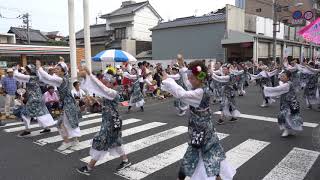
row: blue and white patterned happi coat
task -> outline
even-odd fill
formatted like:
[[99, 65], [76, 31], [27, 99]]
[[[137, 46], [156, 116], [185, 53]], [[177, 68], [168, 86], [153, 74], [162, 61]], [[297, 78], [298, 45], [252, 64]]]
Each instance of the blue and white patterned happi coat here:
[[93, 138], [92, 148], [99, 151], [106, 151], [110, 148], [112, 148], [117, 147], [122, 145], [122, 134], [121, 130], [115, 130], [114, 128], [113, 119], [119, 116], [118, 109], [118, 105], [120, 97], [118, 94], [114, 100], [110, 100], [103, 98], [102, 120], [101, 128], [99, 132], [95, 135], [94, 140]]
[[235, 91], [234, 85], [236, 84], [237, 80], [237, 76], [232, 74], [230, 74], [230, 78], [229, 82], [224, 83], [220, 83], [222, 84], [221, 90], [222, 88], [222, 100], [220, 104], [220, 110], [223, 111], [223, 109], [227, 109], [231, 112], [237, 109], [236, 107], [235, 94], [236, 89]]
[[[179, 110], [184, 110], [187, 105], [187, 104], [183, 102], [179, 99], [175, 99], [174, 102], [174, 107], [175, 107]], [[180, 73], [180, 79], [175, 81], [177, 82], [176, 83], [181, 86], [184, 90], [187, 90], [187, 88], [184, 82], [183, 81], [182, 77], [182, 73]]]
[[136, 80], [133, 85], [132, 89], [132, 93], [130, 99], [130, 103], [134, 104], [135, 103], [139, 102], [140, 101], [144, 99], [142, 98], [144, 98], [140, 88], [139, 80]]
[[311, 104], [315, 104], [317, 103], [317, 99], [316, 95], [318, 87], [318, 76], [317, 74], [311, 75], [313, 74], [309, 74], [308, 75], [307, 74], [308, 80], [305, 87], [304, 92], [304, 96], [309, 100]]
[[30, 76], [30, 80], [26, 84], [27, 101], [25, 107], [25, 111], [22, 111], [22, 114], [28, 117], [37, 117], [42, 116], [46, 114], [49, 114], [49, 112], [42, 98], [42, 93], [39, 84], [39, 77], [35, 76]]
[[[181, 171], [185, 173], [185, 175], [191, 177], [195, 170], [199, 161], [199, 157], [200, 157], [199, 153], [201, 153], [206, 171], [208, 177], [215, 176], [219, 174], [220, 170], [220, 162], [226, 158], [225, 153], [221, 145], [218, 137], [215, 131], [214, 127], [212, 114], [210, 108], [210, 101], [209, 88], [205, 87], [203, 97], [199, 107], [190, 106], [190, 113], [188, 125], [189, 145], [181, 163]], [[194, 129], [201, 129], [205, 131], [204, 142], [200, 148], [196, 148], [191, 145], [191, 141], [192, 133]]]
[[[299, 109], [300, 109], [298, 100], [295, 92], [295, 88], [293, 83], [289, 82], [290, 86], [290, 88], [289, 92], [282, 95], [281, 94], [280, 101], [280, 112], [278, 116], [278, 123], [280, 126], [284, 126], [286, 129], [301, 130], [302, 130], [303, 120], [300, 114]], [[297, 112], [293, 112], [292, 110], [292, 106], [297, 106], [298, 111]]]
[[[79, 120], [81, 117], [80, 109], [76, 102], [76, 101], [72, 95], [70, 87], [70, 84], [68, 76], [65, 76], [62, 83], [58, 89], [60, 100], [62, 102], [63, 110], [71, 127], [71, 128], [75, 129], [75, 128], [79, 127]], [[60, 126], [61, 126], [63, 118], [63, 112], [59, 120], [57, 125]]]

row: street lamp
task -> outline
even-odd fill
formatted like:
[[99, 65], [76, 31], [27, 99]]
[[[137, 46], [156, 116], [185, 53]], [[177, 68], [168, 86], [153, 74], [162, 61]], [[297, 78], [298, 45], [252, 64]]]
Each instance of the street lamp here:
[[276, 43], [277, 45], [276, 38], [277, 33], [278, 17], [278, 12], [281, 12], [282, 9], [286, 9], [290, 7], [299, 7], [303, 5], [303, 3], [301, 2], [295, 4], [290, 6], [291, 5], [284, 6], [280, 6], [282, 5], [277, 4], [276, 0], [273, 0], [273, 49], [272, 53], [273, 57], [273, 61], [276, 62]]

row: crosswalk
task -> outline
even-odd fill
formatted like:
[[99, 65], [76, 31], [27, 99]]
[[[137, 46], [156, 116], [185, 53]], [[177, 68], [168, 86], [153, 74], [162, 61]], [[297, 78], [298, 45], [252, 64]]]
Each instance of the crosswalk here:
[[[123, 126], [122, 137], [134, 137], [139, 134], [149, 134], [139, 139], [129, 138], [134, 140], [123, 145], [127, 155], [130, 155], [139, 152], [144, 152], [147, 148], [152, 147], [157, 148], [162, 143], [167, 142], [171, 142], [177, 143], [176, 139], [180, 136], [185, 136], [189, 129], [185, 126], [170, 127], [167, 123], [161, 122], [147, 122], [141, 119], [130, 118], [123, 120]], [[269, 167], [270, 171], [261, 177], [265, 180], [304, 180], [307, 176], [309, 171], [319, 159], [320, 152], [310, 150], [297, 147], [293, 147], [287, 154], [283, 154], [282, 157], [274, 167]], [[179, 162], [182, 158], [188, 146], [187, 142], [181, 142], [169, 147], [165, 151], [156, 153], [151, 156], [141, 158], [131, 166], [115, 173], [120, 177], [131, 180], [137, 180], [146, 179], [151, 175], [162, 171], [171, 165]], [[271, 156], [270, 151], [264, 151], [271, 146], [271, 142], [263, 141], [251, 138], [238, 143], [226, 152], [227, 161], [237, 170], [248, 162], [256, 160], [255, 156]], [[92, 137], [100, 130], [101, 114], [89, 114], [84, 116], [84, 120], [79, 123], [82, 136], [78, 145], [66, 150], [53, 153], [61, 153], [62, 156], [78, 156], [80, 151], [88, 151], [91, 146]], [[57, 128], [51, 128], [51, 134], [40, 134], [41, 129], [36, 123], [30, 126], [32, 131], [28, 137], [33, 139], [33, 142], [41, 147], [45, 147], [49, 144], [59, 144], [62, 140]], [[7, 133], [17, 134], [25, 129], [22, 122], [9, 123], [5, 126], [0, 128]], [[109, 162], [118, 158], [118, 157], [107, 155], [97, 162], [97, 166], [107, 165]], [[233, 138], [233, 134], [220, 133], [217, 134], [223, 145]], [[250, 115], [242, 115], [243, 118], [254, 119], [265, 121], [274, 122], [274, 119]], [[87, 163], [90, 161], [90, 155], [85, 157], [79, 157], [79, 161]], [[311, 128], [319, 126], [314, 123], [306, 123], [305, 126]], [[151, 134], [155, 129], [156, 133]]]

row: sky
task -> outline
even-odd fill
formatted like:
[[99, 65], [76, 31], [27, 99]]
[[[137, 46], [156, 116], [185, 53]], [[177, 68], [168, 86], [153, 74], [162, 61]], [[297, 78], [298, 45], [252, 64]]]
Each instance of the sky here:
[[[68, 35], [68, 0], [0, 0], [0, 33], [7, 32], [10, 28], [12, 26], [18, 27], [23, 25], [22, 19], [16, 19], [20, 14], [27, 13], [31, 14], [31, 25], [33, 29], [39, 29], [42, 31], [60, 31], [63, 36]], [[223, 7], [227, 4], [235, 5], [235, 0], [158, 0], [149, 0], [150, 4], [155, 8], [165, 21], [169, 19], [172, 20], [176, 18], [195, 15], [199, 16], [205, 14]], [[90, 24], [96, 24], [96, 17], [102, 14], [106, 14], [120, 7], [123, 0], [90, 0]], [[83, 0], [75, 0], [75, 8], [76, 30], [77, 31], [83, 28]], [[98, 19], [98, 24], [105, 23], [103, 19]], [[144, 0], [136, 0], [136, 2], [140, 2]]]

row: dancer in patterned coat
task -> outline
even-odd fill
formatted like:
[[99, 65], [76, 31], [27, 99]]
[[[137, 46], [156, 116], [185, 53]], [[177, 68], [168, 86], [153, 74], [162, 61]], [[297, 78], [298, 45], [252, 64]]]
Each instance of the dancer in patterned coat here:
[[26, 93], [27, 101], [25, 107], [26, 107], [24, 111], [22, 111], [22, 115], [21, 117], [25, 124], [26, 130], [22, 132], [19, 136], [25, 136], [31, 134], [30, 130], [29, 132], [31, 118], [36, 118], [39, 124], [44, 130], [39, 133], [47, 133], [51, 131], [49, 127], [55, 125], [56, 123], [53, 119], [48, 110], [42, 98], [42, 93], [39, 85], [40, 83], [36, 68], [33, 64], [30, 64], [25, 67], [26, 71], [26, 75], [18, 72], [19, 67], [18, 65], [14, 72], [14, 77], [17, 81], [21, 82], [26, 83]]
[[63, 107], [62, 110], [63, 111], [59, 119], [57, 124], [58, 126], [59, 132], [63, 139], [63, 143], [61, 145], [58, 149], [60, 151], [66, 150], [72, 146], [76, 146], [79, 142], [77, 137], [81, 137], [80, 126], [79, 128], [79, 123], [81, 116], [80, 109], [76, 102], [71, 92], [70, 79], [69, 81], [68, 70], [67, 66], [64, 62], [60, 62], [56, 67], [56, 75], [49, 75], [41, 66], [41, 62], [37, 61], [36, 63], [40, 80], [45, 83], [58, 88], [59, 96], [61, 102]]
[[91, 161], [87, 165], [77, 169], [78, 172], [89, 176], [91, 172], [97, 162], [109, 153], [113, 156], [121, 156], [122, 160], [121, 164], [118, 166], [117, 170], [123, 169], [131, 165], [128, 159], [122, 146], [122, 121], [119, 115], [118, 109], [118, 105], [120, 97], [117, 91], [112, 89], [116, 80], [112, 76], [107, 74], [104, 76], [105, 84], [100, 81], [86, 69], [84, 70], [86, 71], [80, 72], [80, 76], [84, 78], [84, 80], [81, 84], [82, 89], [100, 96], [103, 97], [102, 122], [100, 130], [94, 137], [92, 142], [92, 146], [90, 150]]
[[162, 89], [170, 93], [175, 97], [180, 99], [190, 105], [190, 116], [188, 117], [189, 143], [187, 150], [182, 160], [180, 170], [178, 176], [178, 180], [183, 180], [187, 176], [191, 177], [191, 180], [215, 180], [213, 179], [222, 180], [231, 180], [235, 174], [235, 169], [231, 168], [225, 159], [226, 159], [225, 153], [221, 145], [218, 137], [216, 133], [212, 119], [212, 113], [210, 109], [210, 101], [209, 88], [205, 86], [205, 81], [207, 74], [206, 66], [200, 61], [191, 62], [188, 67], [189, 71], [188, 75], [190, 83], [192, 86], [192, 90], [187, 91], [176, 83], [173, 79], [167, 78], [167, 74], [163, 73]]
[[281, 82], [279, 86], [275, 87], [264, 87], [264, 93], [269, 97], [281, 96], [280, 99], [280, 112], [278, 116], [278, 122], [280, 129], [282, 132], [282, 137], [286, 137], [291, 134], [292, 135], [294, 135], [294, 131], [302, 131], [303, 120], [300, 114], [300, 105], [298, 101], [296, 96], [294, 84], [290, 81], [291, 76], [291, 72], [289, 71], [284, 71], [280, 76], [280, 78]]

